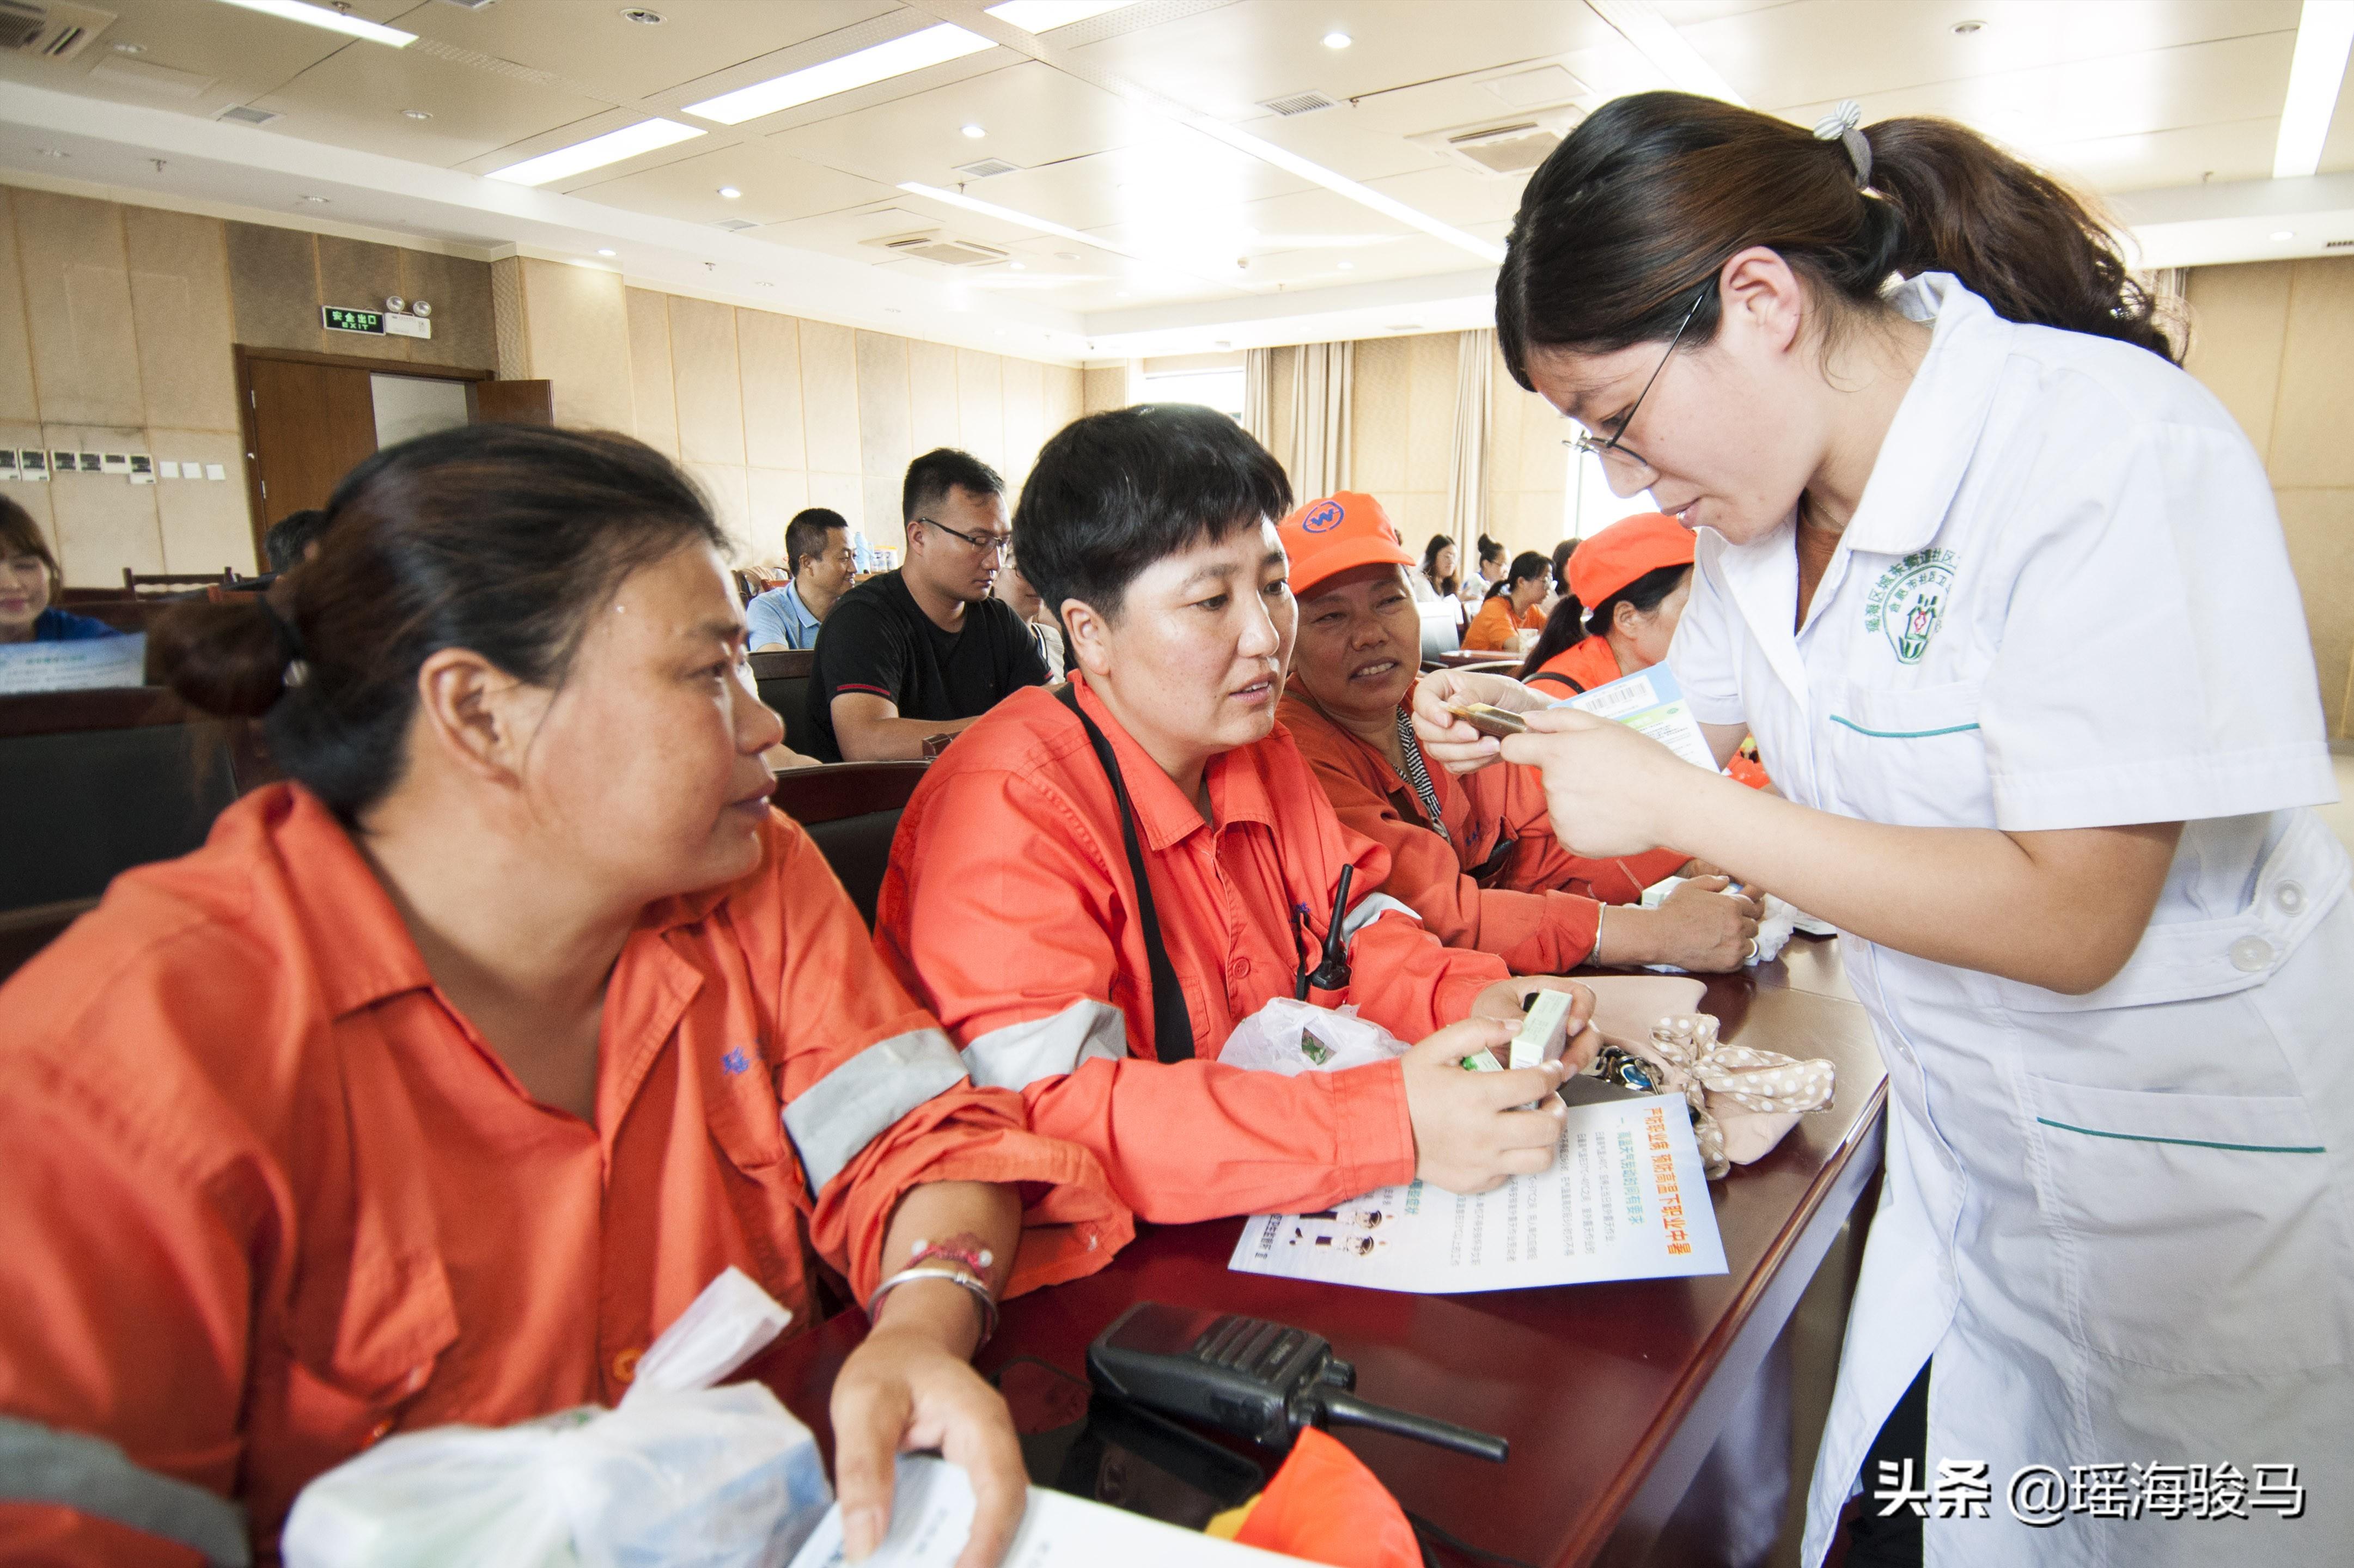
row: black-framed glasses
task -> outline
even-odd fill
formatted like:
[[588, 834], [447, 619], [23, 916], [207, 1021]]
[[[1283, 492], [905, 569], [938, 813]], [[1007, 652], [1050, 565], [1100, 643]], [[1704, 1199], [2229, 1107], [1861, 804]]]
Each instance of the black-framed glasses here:
[[1667, 351], [1607, 440], [1601, 440], [1589, 433], [1581, 433], [1569, 443], [1581, 454], [1606, 460], [1616, 457], [1645, 469], [1653, 469], [1649, 461], [1633, 450], [1623, 445], [1622, 439], [1650, 389], [1666, 367], [1712, 285], [1713, 280], [1702, 286], [1668, 345]]
[[1002, 535], [974, 535], [957, 530], [928, 517], [918, 516], [914, 520], [963, 541], [983, 555], [993, 553], [1010, 560], [1012, 550], [1012, 535], [1010, 532]]

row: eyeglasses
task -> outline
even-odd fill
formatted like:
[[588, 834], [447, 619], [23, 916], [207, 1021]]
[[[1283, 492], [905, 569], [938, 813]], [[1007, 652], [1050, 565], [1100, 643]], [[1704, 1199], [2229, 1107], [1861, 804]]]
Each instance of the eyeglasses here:
[[963, 541], [984, 556], [994, 553], [1010, 559], [1012, 549], [1012, 534], [971, 535], [951, 528], [931, 518], [919, 516], [914, 520]]
[[1666, 353], [1612, 434], [1606, 441], [1583, 432], [1569, 443], [1580, 453], [1606, 461], [1614, 457], [1645, 470], [1657, 470], [1638, 453], [1622, 444], [1621, 440], [1659, 375], [1663, 372], [1714, 281], [1702, 286], [1668, 345]]

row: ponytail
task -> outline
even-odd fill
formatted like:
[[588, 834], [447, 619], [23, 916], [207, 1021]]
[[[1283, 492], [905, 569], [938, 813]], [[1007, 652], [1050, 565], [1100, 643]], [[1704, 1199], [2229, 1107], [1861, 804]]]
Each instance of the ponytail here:
[[1827, 139], [1770, 115], [1687, 93], [1649, 92], [1613, 100], [1580, 124], [1528, 182], [1497, 281], [1498, 344], [1517, 384], [1531, 389], [1530, 351], [1561, 346], [1595, 354], [1668, 340], [1689, 313], [1688, 341], [1710, 341], [1722, 309], [1712, 281], [1728, 259], [1752, 246], [1770, 247], [1807, 281], [1826, 312], [1884, 310], [1882, 292], [1892, 273], [1951, 272], [2005, 319], [2116, 339], [2175, 359], [2149, 294], [2131, 278], [2115, 241], [2095, 215], [2065, 188], [1959, 124], [1919, 116], [1892, 120]]
[[1537, 640], [1515, 678], [1526, 682], [1548, 662], [1585, 641], [1589, 634], [1584, 623], [1585, 613], [1575, 596], [1564, 591], [1548, 616]]

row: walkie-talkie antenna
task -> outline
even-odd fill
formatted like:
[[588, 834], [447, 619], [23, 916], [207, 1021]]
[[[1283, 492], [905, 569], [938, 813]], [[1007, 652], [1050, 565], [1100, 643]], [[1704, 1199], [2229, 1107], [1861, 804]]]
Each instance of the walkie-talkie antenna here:
[[[1386, 1432], [1493, 1462], [1504, 1463], [1509, 1456], [1509, 1440], [1434, 1418], [1384, 1407], [1335, 1390], [1318, 1388], [1305, 1391], [1292, 1402], [1296, 1430], [1299, 1425], [1352, 1425]], [[1299, 1420], [1303, 1413], [1320, 1414], [1323, 1420]]]

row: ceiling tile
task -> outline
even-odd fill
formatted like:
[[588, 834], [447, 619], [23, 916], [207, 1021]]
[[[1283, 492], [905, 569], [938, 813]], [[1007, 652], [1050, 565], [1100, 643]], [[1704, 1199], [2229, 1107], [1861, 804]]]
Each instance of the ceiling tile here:
[[[777, 132], [770, 140], [801, 156], [895, 185], [903, 179], [950, 185], [960, 180], [954, 166], [991, 156], [1027, 168], [1100, 152], [1165, 133], [1165, 121], [1042, 63], [1027, 61], [905, 97]], [[966, 124], [978, 124], [988, 133], [978, 140], [960, 133]]]
[[[693, 151], [699, 143], [684, 144], [689, 155], [656, 168], [567, 187], [567, 194], [638, 212], [702, 223], [734, 219], [765, 225], [853, 207], [897, 196], [889, 186], [805, 161], [768, 142], [720, 146], [699, 154]], [[741, 190], [741, 196], [731, 200], [716, 194], [722, 186]]]
[[[610, 109], [609, 101], [504, 76], [417, 51], [368, 46], [342, 49], [299, 73], [277, 90], [250, 101], [257, 106], [287, 114], [279, 132], [440, 166], [451, 166], [558, 128], [577, 124]], [[431, 116], [423, 122], [405, 117], [411, 109]]]

